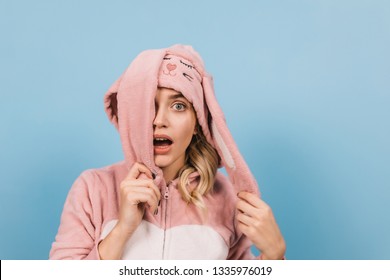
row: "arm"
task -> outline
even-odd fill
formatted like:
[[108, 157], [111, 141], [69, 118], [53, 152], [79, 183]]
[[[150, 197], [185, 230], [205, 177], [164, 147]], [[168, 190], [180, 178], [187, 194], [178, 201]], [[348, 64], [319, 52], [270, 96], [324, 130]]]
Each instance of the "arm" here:
[[89, 170], [80, 175], [73, 185], [69, 193], [65, 203], [61, 218], [61, 222], [59, 228], [55, 241], [52, 245], [49, 259], [98, 259], [99, 257], [97, 250], [95, 225], [96, 221], [94, 221], [92, 201], [92, 195], [89, 190], [88, 183], [93, 183], [93, 174]]
[[[159, 201], [161, 198], [160, 191], [154, 183], [152, 179], [152, 172], [144, 165], [139, 163], [135, 163], [124, 180], [120, 183], [120, 190], [119, 221], [113, 229], [104, 240], [102, 240], [98, 246], [101, 259], [121, 259], [124, 247], [129, 238], [130, 238], [141, 222], [147, 205], [156, 212], [158, 208]], [[142, 179], [139, 177], [146, 177], [146, 179]]]
[[255, 258], [251, 251], [251, 247], [252, 243], [245, 235], [241, 233], [237, 238], [235, 243], [233, 243], [229, 251], [227, 259], [230, 260], [250, 260]]

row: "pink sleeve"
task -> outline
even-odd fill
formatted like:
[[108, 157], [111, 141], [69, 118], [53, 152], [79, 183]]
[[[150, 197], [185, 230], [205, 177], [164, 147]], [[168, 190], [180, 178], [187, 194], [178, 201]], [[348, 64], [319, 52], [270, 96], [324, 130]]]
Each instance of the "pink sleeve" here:
[[252, 254], [251, 249], [252, 244], [253, 244], [245, 235], [238, 231], [237, 226], [236, 214], [233, 214], [233, 220], [234, 230], [235, 232], [232, 238], [233, 238], [229, 251], [227, 259], [230, 260], [252, 260], [256, 257]]
[[[237, 243], [232, 246], [229, 251], [228, 258], [226, 259], [231, 260], [252, 260], [256, 259], [259, 260], [263, 260], [263, 255], [261, 254], [258, 256], [254, 256], [251, 251], [251, 247], [252, 243], [246, 236], [242, 234]], [[284, 256], [282, 260], [286, 259]]]
[[94, 181], [94, 177], [92, 171], [84, 171], [81, 175], [74, 183], [67, 197], [61, 217], [61, 221], [57, 235], [51, 249], [49, 259], [99, 259], [99, 254], [97, 248], [98, 237], [102, 222], [97, 219], [98, 215], [96, 210], [100, 209], [99, 204], [95, 210], [92, 206], [92, 202], [96, 200], [91, 192]]
[[229, 253], [227, 259], [230, 260], [250, 260], [255, 259], [255, 256], [252, 254], [251, 249], [252, 242], [243, 234], [241, 234], [241, 235], [238, 239], [232, 246], [229, 251]]
[[[235, 215], [234, 215], [235, 235], [236, 239], [232, 244], [229, 251], [227, 259], [230, 260], [263, 260], [263, 255], [261, 254], [258, 256], [254, 256], [251, 251], [251, 247], [253, 244], [249, 239], [248, 237], [238, 231], [236, 227], [236, 220]], [[285, 258], [284, 256], [283, 261]]]

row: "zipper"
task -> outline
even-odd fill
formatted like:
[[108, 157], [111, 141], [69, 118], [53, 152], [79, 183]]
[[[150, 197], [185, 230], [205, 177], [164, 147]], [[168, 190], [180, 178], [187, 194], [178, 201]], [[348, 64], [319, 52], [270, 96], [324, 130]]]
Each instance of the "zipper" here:
[[169, 199], [169, 185], [167, 185], [166, 188], [164, 195], [164, 199], [167, 200]]
[[164, 229], [163, 246], [162, 255], [162, 259], [164, 259], [165, 251], [166, 232], [167, 228], [167, 216], [168, 208], [169, 190], [169, 186], [171, 183], [170, 181], [166, 186], [164, 194], [165, 205], [164, 214]]

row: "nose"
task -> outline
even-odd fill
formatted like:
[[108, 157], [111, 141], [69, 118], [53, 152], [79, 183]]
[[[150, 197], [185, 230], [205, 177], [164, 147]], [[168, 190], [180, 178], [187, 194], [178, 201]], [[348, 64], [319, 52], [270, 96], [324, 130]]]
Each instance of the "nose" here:
[[167, 119], [165, 110], [164, 110], [161, 108], [156, 108], [156, 110], [155, 117], [153, 122], [153, 126], [159, 128], [168, 126], [167, 125]]

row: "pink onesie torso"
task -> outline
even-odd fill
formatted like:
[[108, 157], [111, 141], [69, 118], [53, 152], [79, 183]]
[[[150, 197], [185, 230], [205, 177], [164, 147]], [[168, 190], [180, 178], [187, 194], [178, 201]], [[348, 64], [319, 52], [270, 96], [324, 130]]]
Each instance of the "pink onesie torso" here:
[[[182, 199], [177, 186], [177, 179], [166, 185], [164, 181], [160, 188], [162, 200], [156, 216], [146, 208], [143, 220], [126, 244], [123, 254], [121, 259], [252, 259], [253, 256], [250, 251], [250, 241], [235, 230], [235, 212], [236, 194], [228, 179], [218, 171], [213, 190], [204, 200], [207, 211], [204, 212], [192, 204], [188, 204]], [[97, 248], [98, 243], [108, 235], [118, 221], [118, 187], [128, 172], [124, 161], [104, 168], [84, 171], [72, 187], [67, 198], [61, 220], [61, 224], [50, 254], [50, 259], [99, 259]], [[191, 184], [197, 184], [197, 174], [193, 174]]]

